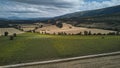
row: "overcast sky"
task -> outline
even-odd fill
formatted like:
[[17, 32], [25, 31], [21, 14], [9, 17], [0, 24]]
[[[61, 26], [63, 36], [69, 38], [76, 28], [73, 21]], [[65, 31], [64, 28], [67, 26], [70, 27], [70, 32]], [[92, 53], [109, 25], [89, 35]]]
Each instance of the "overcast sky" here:
[[97, 9], [113, 6], [120, 5], [120, 0], [0, 0], [0, 18], [15, 17], [22, 18], [20, 17], [25, 18], [29, 18], [44, 17], [52, 17], [61, 15], [69, 13], [71, 13], [79, 11], [83, 11]]

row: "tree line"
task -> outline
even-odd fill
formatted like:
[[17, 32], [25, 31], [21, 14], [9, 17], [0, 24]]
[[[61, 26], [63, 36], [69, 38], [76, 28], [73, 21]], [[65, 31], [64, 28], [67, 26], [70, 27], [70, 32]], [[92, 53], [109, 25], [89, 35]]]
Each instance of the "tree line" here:
[[90, 31], [84, 31], [82, 34], [82, 32], [75, 34], [78, 35], [120, 35], [119, 31], [106, 33], [107, 34], [103, 33], [93, 33]]
[[[17, 34], [16, 33], [12, 33], [14, 34], [9, 36], [9, 40], [14, 40], [14, 37], [17, 37]], [[4, 36], [8, 36], [9, 34], [9, 32], [4, 32]]]
[[[80, 32], [76, 34], [71, 33], [61, 32], [55, 33], [54, 31], [53, 35], [120, 35], [120, 32], [119, 31], [106, 33], [107, 34], [103, 33], [93, 33], [90, 31], [83, 31], [85, 32]], [[39, 34], [48, 34], [49, 35], [51, 33], [43, 32]]]

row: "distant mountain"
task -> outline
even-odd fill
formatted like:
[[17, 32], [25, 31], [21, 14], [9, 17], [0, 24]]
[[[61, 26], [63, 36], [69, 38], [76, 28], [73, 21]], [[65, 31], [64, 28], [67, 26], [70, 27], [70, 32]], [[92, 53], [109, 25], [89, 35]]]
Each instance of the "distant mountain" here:
[[116, 6], [100, 9], [94, 10], [85, 11], [79, 12], [77, 12], [73, 13], [64, 15], [62, 16], [56, 17], [53, 19], [52, 20], [52, 21], [56, 21], [59, 20], [73, 25], [78, 26], [86, 27], [93, 28], [100, 28], [105, 29], [116, 30], [120, 30], [120, 5]]
[[31, 18], [20, 17], [14, 16], [10, 16], [12, 17], [0, 18], [0, 20], [4, 19], [2, 20], [42, 20], [40, 21], [50, 19], [50, 17], [43, 17]]
[[22, 18], [14, 17], [10, 17], [8, 18], [0, 18], [0, 24], [29, 24], [39, 22], [50, 19], [52, 18], [43, 18], [45, 17], [41, 18]]
[[68, 18], [77, 17], [81, 18], [85, 17], [98, 16], [111, 14], [116, 13], [120, 13], [120, 5], [116, 6], [105, 8], [94, 10], [85, 11], [72, 13], [68, 14], [62, 16], [56, 17], [57, 19], [62, 18]]
[[75, 26], [79, 26], [93, 28], [100, 28], [105, 29], [116, 30], [120, 30], [120, 5], [116, 6], [105, 8], [94, 10], [85, 11], [72, 13], [56, 17], [52, 18], [20, 18], [14, 17], [4, 18], [0, 18], [0, 25], [3, 24], [8, 24], [12, 23], [17, 24], [29, 24], [39, 22], [43, 22], [48, 23], [48, 19], [49, 21], [49, 23], [54, 24], [55, 24], [55, 22], [60, 20], [61, 21], [71, 24]]

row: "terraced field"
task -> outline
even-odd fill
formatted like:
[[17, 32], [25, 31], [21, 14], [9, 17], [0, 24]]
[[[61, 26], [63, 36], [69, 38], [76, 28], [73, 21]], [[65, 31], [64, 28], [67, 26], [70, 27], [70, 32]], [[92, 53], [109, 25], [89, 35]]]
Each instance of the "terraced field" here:
[[14, 33], [18, 34], [25, 33], [21, 31], [14, 28], [0, 28], [0, 36], [5, 34], [4, 33], [4, 32], [8, 32], [10, 36], [11, 35]]
[[119, 51], [120, 49], [120, 36], [79, 36], [75, 35], [75, 36], [53, 35], [44, 35], [29, 33], [19, 34], [14, 40], [9, 40], [8, 37], [3, 37], [5, 36], [0, 37], [0, 65], [4, 65], [20, 63], [27, 62], [39, 61], [48, 60], [64, 58], [66, 58], [80, 56], [93, 54], [104, 53], [108, 52]]

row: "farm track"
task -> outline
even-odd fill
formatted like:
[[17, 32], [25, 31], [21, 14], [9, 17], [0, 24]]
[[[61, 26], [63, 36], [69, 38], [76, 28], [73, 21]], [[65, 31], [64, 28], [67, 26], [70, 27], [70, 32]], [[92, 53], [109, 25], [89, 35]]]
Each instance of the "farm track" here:
[[71, 58], [63, 59], [49, 61], [37, 62], [30, 63], [20, 64], [13, 65], [3, 66], [3, 68], [12, 68], [10, 67], [17, 68], [119, 68], [120, 66], [119, 62], [120, 64], [120, 52], [113, 52], [111, 53], [107, 53], [94, 55], [84, 56]]

